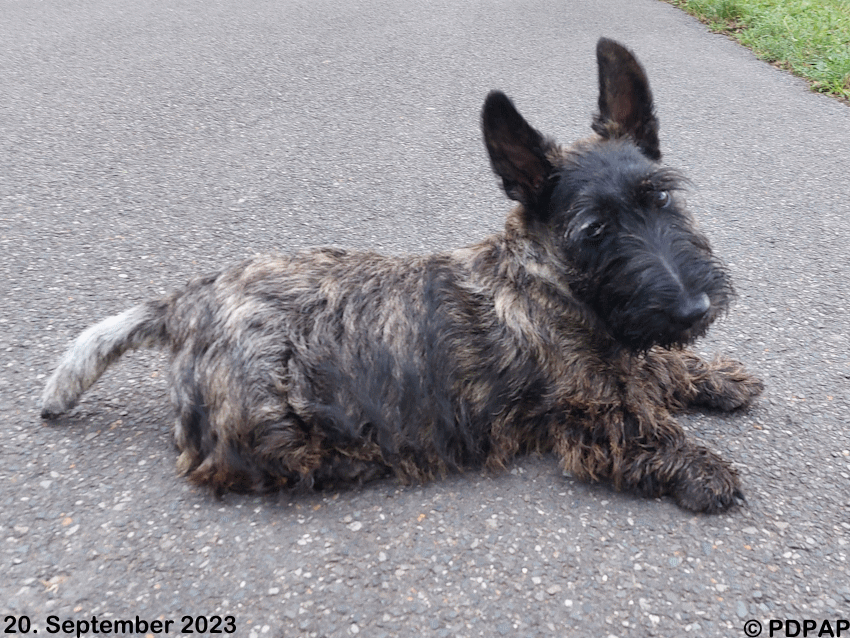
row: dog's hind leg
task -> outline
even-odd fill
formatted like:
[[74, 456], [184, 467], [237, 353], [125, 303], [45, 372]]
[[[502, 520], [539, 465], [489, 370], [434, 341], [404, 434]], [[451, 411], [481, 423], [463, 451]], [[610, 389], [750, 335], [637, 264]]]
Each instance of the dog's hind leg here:
[[181, 442], [177, 439], [181, 454], [177, 463], [178, 469], [194, 483], [212, 488], [219, 495], [225, 492], [270, 492], [304, 483], [313, 484], [313, 474], [323, 467], [325, 453], [320, 439], [312, 436], [301, 427], [297, 419], [288, 417], [274, 422], [261, 423], [250, 429], [231, 430], [214, 427], [217, 416], [214, 412], [208, 421], [205, 414], [188, 423], [184, 421], [179, 425], [189, 435]]
[[355, 486], [392, 475], [392, 468], [377, 460], [367, 460], [341, 454], [329, 454], [324, 457], [321, 465], [311, 474], [312, 486], [318, 489], [330, 489]]

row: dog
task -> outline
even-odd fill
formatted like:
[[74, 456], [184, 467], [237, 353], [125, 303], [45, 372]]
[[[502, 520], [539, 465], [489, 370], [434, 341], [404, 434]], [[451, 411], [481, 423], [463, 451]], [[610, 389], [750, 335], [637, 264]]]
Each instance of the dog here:
[[727, 411], [748, 406], [764, 387], [737, 362], [721, 356], [706, 362], [688, 349], [728, 307], [734, 295], [729, 275], [680, 199], [684, 177], [660, 164], [659, 129], [647, 75], [633, 54], [619, 43], [603, 38], [597, 44], [599, 95], [592, 136], [564, 148], [530, 126], [505, 94], [494, 90], [486, 98], [480, 121], [490, 162], [508, 197], [516, 202], [503, 231], [468, 247], [433, 255], [393, 257], [326, 247], [286, 256], [260, 256], [192, 281], [168, 296], [143, 303], [90, 327], [75, 340], [49, 379], [42, 395], [42, 418], [52, 419], [69, 410], [110, 364], [130, 349], [159, 347], [170, 350], [170, 384], [179, 469], [194, 482], [222, 493], [356, 484], [390, 475], [419, 482], [469, 468], [503, 469], [518, 453], [555, 452], [564, 470], [580, 480], [603, 480], [651, 498], [670, 494], [681, 507], [696, 512], [721, 512], [743, 498], [737, 472], [713, 452], [688, 441], [672, 413], [696, 406]]

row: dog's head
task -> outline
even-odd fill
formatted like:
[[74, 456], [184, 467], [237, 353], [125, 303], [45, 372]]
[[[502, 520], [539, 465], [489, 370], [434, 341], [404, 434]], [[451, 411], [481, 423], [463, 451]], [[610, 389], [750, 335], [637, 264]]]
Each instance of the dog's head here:
[[596, 136], [569, 147], [559, 147], [528, 124], [505, 95], [496, 91], [489, 93], [482, 112], [483, 135], [494, 172], [501, 178], [506, 194], [520, 204], [512, 218], [522, 234], [539, 247], [575, 298], [597, 317], [615, 340], [631, 350], [642, 351], [656, 345], [667, 347], [692, 343], [726, 309], [733, 294], [728, 273], [713, 255], [707, 239], [699, 231], [677, 194], [684, 181], [675, 171], [661, 166], [657, 119], [646, 74], [631, 52], [616, 42], [602, 38], [596, 47], [599, 70], [599, 111], [591, 123]]

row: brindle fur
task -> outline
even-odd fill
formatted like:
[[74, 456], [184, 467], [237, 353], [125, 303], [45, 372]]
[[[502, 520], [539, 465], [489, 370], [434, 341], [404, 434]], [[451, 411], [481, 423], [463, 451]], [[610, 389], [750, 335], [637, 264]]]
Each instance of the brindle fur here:
[[671, 414], [693, 406], [732, 410], [747, 405], [763, 386], [736, 362], [721, 357], [707, 363], [686, 348], [726, 309], [733, 294], [727, 273], [675, 194], [682, 178], [659, 165], [658, 126], [645, 73], [631, 53], [617, 43], [603, 39], [598, 44], [600, 98], [592, 138], [561, 148], [529, 126], [503, 94], [491, 92], [481, 113], [484, 137], [494, 171], [517, 206], [508, 216], [505, 231], [467, 248], [430, 256], [397, 257], [327, 248], [292, 255], [259, 257], [192, 282], [171, 296], [143, 304], [93, 326], [78, 338], [48, 382], [42, 398], [42, 416], [49, 419], [69, 409], [110, 364], [130, 348], [163, 346], [171, 351], [171, 397], [177, 413], [175, 432], [181, 470], [193, 481], [221, 491], [272, 490], [283, 486], [348, 484], [391, 474], [410, 480], [425, 480], [467, 467], [503, 468], [517, 453], [554, 450], [566, 471], [581, 479], [600, 480], [650, 496], [672, 495], [681, 506], [694, 511], [720, 512], [741, 496], [737, 474], [713, 452], [689, 442]]

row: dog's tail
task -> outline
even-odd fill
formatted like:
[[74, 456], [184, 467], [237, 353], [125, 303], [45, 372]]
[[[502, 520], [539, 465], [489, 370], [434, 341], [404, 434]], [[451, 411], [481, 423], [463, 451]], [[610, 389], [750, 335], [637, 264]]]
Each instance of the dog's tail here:
[[83, 393], [96, 382], [103, 372], [127, 350], [166, 345], [168, 341], [166, 326], [166, 316], [169, 305], [168, 298], [147, 302], [129, 309], [122, 313], [108, 318], [84, 331], [72, 344], [49, 379], [41, 396], [41, 417], [46, 419], [53, 418], [72, 408]]

